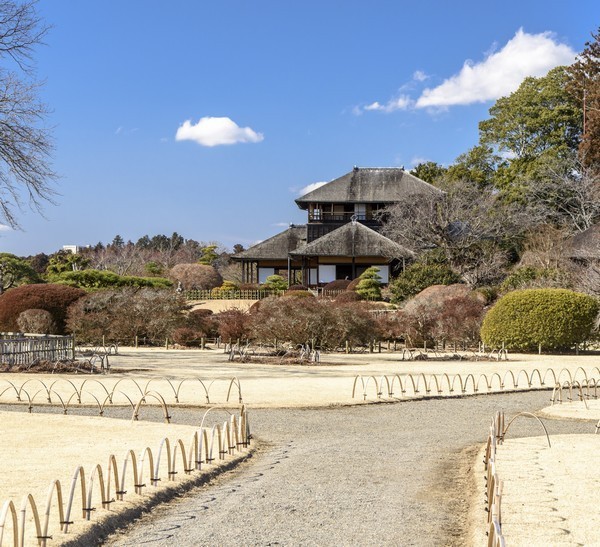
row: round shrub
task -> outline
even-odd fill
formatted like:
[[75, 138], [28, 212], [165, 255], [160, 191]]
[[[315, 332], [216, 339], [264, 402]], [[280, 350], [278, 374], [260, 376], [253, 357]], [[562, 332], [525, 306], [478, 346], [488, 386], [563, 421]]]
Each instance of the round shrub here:
[[444, 264], [429, 264], [418, 262], [409, 267], [395, 279], [390, 286], [393, 296], [393, 302], [401, 302], [417, 294], [426, 288], [432, 285], [448, 285], [460, 282], [460, 277], [448, 266]]
[[45, 310], [50, 313], [56, 326], [56, 331], [60, 334], [64, 332], [67, 309], [71, 304], [87, 293], [81, 289], [59, 284], [29, 284], [12, 289], [0, 295], [0, 332], [19, 331], [18, 318], [23, 311], [34, 309]]
[[299, 284], [292, 284], [288, 289], [288, 290], [301, 291], [308, 291], [308, 289], [306, 286]]
[[569, 349], [589, 338], [599, 309], [598, 302], [590, 296], [564, 289], [527, 289], [508, 293], [497, 302], [485, 316], [481, 330], [481, 338], [486, 345], [499, 348], [503, 343], [507, 349], [532, 351], [539, 347], [549, 350]]
[[329, 282], [323, 288], [323, 290], [333, 290], [331, 291], [345, 290], [349, 287], [347, 286], [350, 285], [351, 281], [346, 279], [340, 279]]
[[48, 311], [41, 309], [29, 309], [20, 313], [17, 319], [17, 323], [21, 331], [26, 333], [49, 334], [56, 334], [56, 326], [52, 316]]
[[214, 267], [207, 265], [191, 263], [181, 263], [173, 267], [169, 272], [169, 278], [175, 283], [181, 283], [184, 290], [207, 290], [212, 289], [221, 285], [223, 281], [221, 276]]
[[357, 293], [353, 291], [348, 290], [341, 293], [334, 298], [335, 302], [340, 303], [345, 303], [354, 302], [362, 300], [362, 296]]

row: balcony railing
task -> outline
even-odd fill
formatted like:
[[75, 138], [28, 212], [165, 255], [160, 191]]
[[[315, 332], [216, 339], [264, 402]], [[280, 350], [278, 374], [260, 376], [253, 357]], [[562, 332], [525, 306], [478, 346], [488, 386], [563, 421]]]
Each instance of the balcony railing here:
[[309, 222], [322, 222], [326, 223], [331, 222], [349, 222], [354, 219], [358, 221], [378, 221], [376, 214], [369, 212], [362, 213], [348, 212], [324, 212], [320, 210], [314, 210], [308, 214]]

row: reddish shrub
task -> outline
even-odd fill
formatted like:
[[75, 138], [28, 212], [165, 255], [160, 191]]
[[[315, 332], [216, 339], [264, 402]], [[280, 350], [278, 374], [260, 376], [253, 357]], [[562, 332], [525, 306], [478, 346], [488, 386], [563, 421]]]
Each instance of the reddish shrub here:
[[355, 291], [357, 287], [361, 280], [360, 277], [357, 277], [357, 278], [351, 281], [350, 282], [346, 288], [347, 290], [351, 291]]
[[246, 312], [236, 309], [232, 309], [214, 315], [214, 319], [216, 323], [219, 336], [226, 342], [234, 342], [238, 340], [243, 340], [248, 338], [250, 325], [250, 315]]
[[176, 329], [172, 333], [172, 337], [174, 342], [179, 345], [191, 347], [200, 345], [200, 340], [203, 334], [191, 328], [185, 327], [181, 327]]
[[352, 281], [345, 279], [338, 279], [340, 280], [335, 280], [328, 283], [323, 287], [323, 290], [327, 291], [328, 290], [336, 291], [341, 290], [346, 290]]
[[221, 276], [214, 267], [202, 264], [188, 263], [182, 263], [175, 266], [169, 271], [169, 278], [176, 283], [180, 283], [185, 290], [194, 290], [192, 289], [205, 290], [212, 289], [221, 285], [223, 281]]
[[361, 301], [362, 297], [357, 293], [353, 291], [347, 290], [337, 295], [334, 299], [336, 303], [345, 303]]
[[12, 289], [0, 295], [0, 331], [19, 331], [18, 319], [19, 315], [26, 310], [35, 309], [45, 310], [50, 313], [56, 326], [56, 332], [60, 334], [64, 333], [67, 308], [74, 302], [86, 294], [82, 289], [56, 284], [29, 284]]
[[307, 290], [289, 290], [285, 292], [285, 297], [306, 298], [314, 298], [314, 297], [313, 293], [312, 293]]
[[290, 291], [294, 290], [295, 291], [308, 291], [308, 289], [306, 286], [299, 284], [293, 284], [295, 285], [290, 285], [288, 289]]

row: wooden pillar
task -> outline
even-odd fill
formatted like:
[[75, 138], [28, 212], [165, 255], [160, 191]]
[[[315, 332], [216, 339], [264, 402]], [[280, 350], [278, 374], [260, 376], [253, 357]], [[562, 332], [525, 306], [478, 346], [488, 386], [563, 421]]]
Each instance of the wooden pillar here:
[[292, 277], [291, 266], [291, 259], [288, 254], [287, 262], [288, 268], [288, 276], [287, 274], [288, 282], [288, 289], [291, 284], [292, 284], [291, 281]]
[[352, 279], [354, 280], [356, 277], [356, 267], [355, 256], [353, 256], [352, 259]]

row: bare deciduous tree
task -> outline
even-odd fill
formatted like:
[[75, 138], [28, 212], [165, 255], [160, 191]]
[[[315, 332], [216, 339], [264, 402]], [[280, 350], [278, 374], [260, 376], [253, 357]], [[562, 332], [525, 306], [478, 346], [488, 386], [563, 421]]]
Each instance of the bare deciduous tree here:
[[386, 210], [387, 223], [384, 228], [384, 235], [418, 252], [434, 249], [440, 250], [453, 268], [469, 283], [475, 285], [497, 281], [491, 277], [497, 277], [507, 260], [505, 248], [518, 239], [531, 220], [517, 204], [505, 204], [492, 188], [481, 188], [474, 182], [460, 180], [456, 181], [442, 181], [439, 186], [444, 190], [443, 194], [421, 194], [410, 197]]
[[49, 128], [43, 125], [49, 109], [38, 98], [39, 84], [33, 76], [32, 52], [35, 46], [41, 43], [48, 30], [37, 15], [35, 7], [36, 2], [32, 0], [21, 3], [6, 0], [0, 2], [0, 59], [14, 65], [14, 71], [0, 66], [0, 217], [12, 227], [20, 226], [14, 212], [22, 206], [24, 196], [33, 207], [40, 210], [43, 201], [51, 201], [54, 193], [51, 184], [56, 178], [50, 160], [53, 149]]
[[535, 181], [530, 182], [530, 194], [529, 201], [540, 209], [543, 214], [551, 221], [564, 226], [572, 232], [583, 232], [600, 219], [600, 173], [574, 159], [547, 166], [544, 175]]

